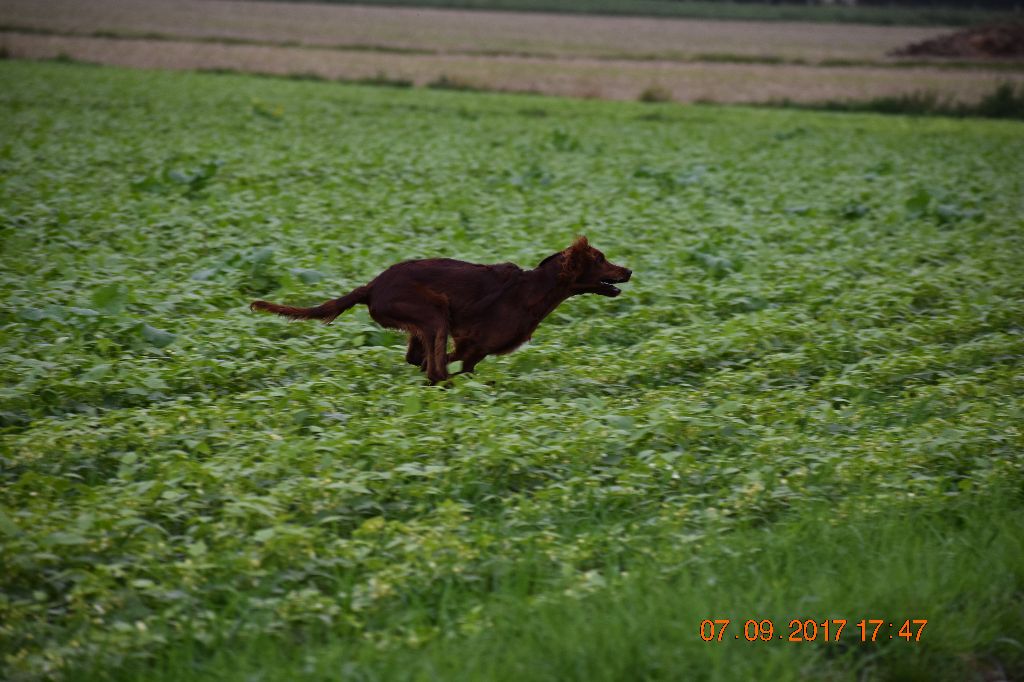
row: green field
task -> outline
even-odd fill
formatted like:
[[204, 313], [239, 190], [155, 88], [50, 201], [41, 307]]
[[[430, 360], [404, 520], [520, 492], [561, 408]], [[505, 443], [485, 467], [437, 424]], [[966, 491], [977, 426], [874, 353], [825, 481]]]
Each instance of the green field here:
[[[0, 679], [113, 679], [962, 680], [1024, 677], [1024, 436], [1024, 126], [1009, 122], [587, 101], [5, 61], [0, 70]], [[305, 305], [343, 294], [399, 259], [438, 256], [533, 266], [581, 233], [635, 275], [620, 297], [571, 299], [541, 325], [530, 344], [441, 389], [403, 362], [403, 337], [375, 327], [361, 306], [327, 327], [250, 313], [253, 297]], [[848, 621], [840, 642], [789, 642], [792, 620]], [[702, 619], [731, 619], [722, 643], [700, 640]], [[772, 642], [746, 642], [746, 620], [774, 621]], [[856, 623], [865, 618], [895, 624], [863, 644]], [[928, 620], [918, 642], [898, 634], [906, 620]]]

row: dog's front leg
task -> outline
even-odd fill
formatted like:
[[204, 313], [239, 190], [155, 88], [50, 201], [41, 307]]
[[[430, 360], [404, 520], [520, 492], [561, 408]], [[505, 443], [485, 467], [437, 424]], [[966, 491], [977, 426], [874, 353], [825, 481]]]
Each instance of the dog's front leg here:
[[449, 356], [449, 361], [461, 361], [462, 365], [461, 370], [455, 374], [465, 374], [472, 373], [479, 362], [486, 357], [487, 353], [469, 343], [464, 342], [456, 345], [455, 351]]

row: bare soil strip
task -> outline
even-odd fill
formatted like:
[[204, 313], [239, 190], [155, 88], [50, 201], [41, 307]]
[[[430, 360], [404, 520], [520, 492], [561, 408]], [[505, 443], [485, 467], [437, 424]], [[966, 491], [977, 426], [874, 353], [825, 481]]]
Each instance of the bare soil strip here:
[[416, 55], [365, 51], [317, 50], [289, 47], [35, 35], [4, 32], [0, 34], [0, 48], [14, 58], [54, 58], [62, 55], [84, 61], [131, 67], [167, 69], [225, 69], [281, 75], [310, 74], [329, 79], [358, 79], [380, 77], [409, 80], [420, 86], [442, 78], [486, 90], [530, 91], [546, 94], [614, 99], [636, 99], [644, 89], [656, 86], [670, 93], [674, 101], [687, 102], [704, 100], [727, 103], [761, 102], [784, 99], [800, 102], [849, 99], [857, 100], [927, 91], [964, 102], [975, 102], [1001, 82], [1024, 83], [1024, 74], [961, 72], [924, 67], [903, 69], [860, 67], [824, 69], [792, 65], [681, 63], [668, 61], [629, 61], [519, 57], [474, 57], [462, 55]]
[[64, 33], [91, 34], [104, 31], [143, 38], [148, 32], [188, 39], [228, 39], [324, 46], [344, 45], [444, 53], [485, 52], [526, 55], [690, 60], [699, 55], [729, 55], [815, 62], [826, 60], [870, 61], [887, 59], [885, 54], [902, 46], [944, 33], [944, 28], [890, 27], [837, 24], [662, 19], [376, 7], [318, 4], [192, 0], [0, 0], [0, 26], [9, 29], [44, 29]]
[[12, 28], [0, 24], [0, 32], [35, 35], [124, 39], [143, 39], [151, 41], [202, 42], [230, 45], [246, 45], [293, 48], [298, 47], [311, 50], [365, 51], [414, 55], [459, 55], [477, 57], [531, 57], [562, 60], [586, 59], [595, 60], [700, 62], [814, 66], [822, 68], [849, 67], [871, 67], [904, 68], [926, 66], [945, 69], [966, 69], [982, 71], [1024, 71], [1024, 60], [991, 59], [987, 60], [955, 59], [878, 60], [853, 60], [849, 59], [812, 61], [801, 58], [713, 53], [686, 55], [677, 54], [660, 56], [638, 53], [613, 56], [606, 54], [587, 56], [533, 52], [519, 53], [502, 51], [484, 47], [469, 49], [443, 50], [439, 49], [363, 44], [317, 44], [254, 38], [218, 36], [186, 36], [157, 32], [128, 32], [105, 29], [92, 31], [69, 30], [42, 28]]

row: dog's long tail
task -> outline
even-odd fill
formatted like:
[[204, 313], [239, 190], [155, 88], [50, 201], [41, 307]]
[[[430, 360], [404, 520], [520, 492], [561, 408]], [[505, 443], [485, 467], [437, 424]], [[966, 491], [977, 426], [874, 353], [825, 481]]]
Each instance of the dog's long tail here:
[[322, 320], [324, 324], [329, 324], [341, 314], [350, 308], [360, 303], [366, 303], [369, 297], [370, 287], [367, 285], [359, 287], [346, 295], [323, 303], [315, 307], [303, 308], [282, 305], [260, 300], [255, 301], [249, 306], [252, 311], [264, 311], [273, 313], [293, 319], [317, 319]]

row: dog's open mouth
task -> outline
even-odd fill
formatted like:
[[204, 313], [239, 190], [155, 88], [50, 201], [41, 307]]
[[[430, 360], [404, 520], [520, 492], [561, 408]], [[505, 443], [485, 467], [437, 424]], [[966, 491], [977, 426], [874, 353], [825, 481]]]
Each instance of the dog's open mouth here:
[[613, 284], [628, 282], [628, 278], [620, 278], [618, 279], [613, 279], [601, 280], [596, 293], [606, 296], [613, 297], [618, 296], [621, 292], [621, 290]]

